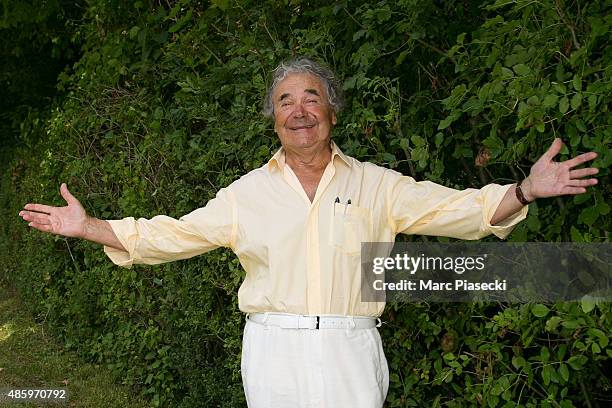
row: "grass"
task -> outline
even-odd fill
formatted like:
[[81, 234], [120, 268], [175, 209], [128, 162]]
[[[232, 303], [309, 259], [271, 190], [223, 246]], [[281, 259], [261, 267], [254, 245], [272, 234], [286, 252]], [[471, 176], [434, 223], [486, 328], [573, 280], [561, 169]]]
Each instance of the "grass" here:
[[17, 407], [46, 407], [57, 406], [103, 408], [111, 408], [146, 407], [148, 403], [136, 397], [130, 388], [113, 383], [110, 372], [99, 366], [83, 362], [76, 354], [64, 350], [60, 344], [46, 333], [44, 325], [37, 324], [25, 310], [15, 293], [0, 284], [0, 389], [15, 388], [62, 388], [67, 390], [69, 397], [68, 404], [32, 403], [12, 403], [0, 402], [0, 406]]

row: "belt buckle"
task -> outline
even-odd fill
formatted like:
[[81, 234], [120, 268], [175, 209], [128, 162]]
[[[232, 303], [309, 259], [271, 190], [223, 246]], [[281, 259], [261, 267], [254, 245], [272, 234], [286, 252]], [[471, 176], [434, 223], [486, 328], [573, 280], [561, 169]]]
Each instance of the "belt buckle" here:
[[[298, 328], [314, 330], [312, 329], [319, 329], [319, 316], [305, 315], [299, 315], [298, 320]], [[304, 320], [307, 320], [307, 323], [304, 322]], [[314, 320], [312, 319], [315, 318]]]

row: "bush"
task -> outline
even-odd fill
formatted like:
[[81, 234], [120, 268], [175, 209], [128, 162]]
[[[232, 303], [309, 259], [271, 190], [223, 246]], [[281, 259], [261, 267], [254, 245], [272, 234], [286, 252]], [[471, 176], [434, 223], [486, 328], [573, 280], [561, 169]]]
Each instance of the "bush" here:
[[[213, 0], [209, 6], [182, 1], [164, 2], [88, 1], [82, 19], [72, 27], [72, 43], [81, 46], [79, 59], [57, 78], [61, 99], [37, 108], [18, 122], [19, 142], [2, 163], [1, 279], [16, 286], [40, 318], [47, 321], [68, 345], [89, 359], [112, 367], [118, 381], [135, 386], [157, 406], [245, 406], [239, 371], [242, 319], [235, 298], [244, 273], [234, 255], [222, 249], [194, 259], [127, 270], [113, 266], [98, 245], [29, 231], [17, 214], [27, 201], [64, 205], [57, 187], [65, 181], [90, 214], [103, 219], [168, 215], [177, 217], [205, 204], [219, 189], [266, 161], [279, 145], [271, 125], [259, 114], [270, 72], [280, 60], [295, 55], [310, 55], [330, 63], [341, 77], [348, 102], [333, 136], [346, 154], [455, 188], [476, 187], [490, 182], [509, 183], [522, 177], [557, 135], [567, 142], [559, 161], [592, 149], [600, 154], [593, 164], [600, 168], [600, 185], [575, 198], [540, 200], [508, 239], [515, 241], [609, 242], [609, 201], [610, 129], [611, 54], [607, 39], [611, 24], [603, 2], [565, 3], [561, 1], [434, 2], [422, 0], [336, 3], [293, 1]], [[458, 304], [387, 305], [382, 333], [391, 374], [387, 406], [602, 406], [610, 396], [610, 305], [586, 302], [548, 305]]]

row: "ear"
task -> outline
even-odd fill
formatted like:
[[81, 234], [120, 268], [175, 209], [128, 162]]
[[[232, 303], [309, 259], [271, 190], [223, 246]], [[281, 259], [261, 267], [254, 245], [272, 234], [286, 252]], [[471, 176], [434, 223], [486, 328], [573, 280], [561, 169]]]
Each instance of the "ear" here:
[[332, 110], [331, 118], [332, 120], [332, 124], [335, 126], [337, 124], [337, 120], [336, 113]]

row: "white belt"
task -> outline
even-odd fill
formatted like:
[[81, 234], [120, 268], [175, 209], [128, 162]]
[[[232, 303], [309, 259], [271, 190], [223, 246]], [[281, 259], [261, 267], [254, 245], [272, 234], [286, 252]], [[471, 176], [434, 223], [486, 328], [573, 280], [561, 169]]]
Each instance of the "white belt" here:
[[326, 315], [318, 316], [265, 312], [267, 313], [246, 313], [246, 320], [265, 325], [271, 325], [283, 328], [304, 329], [363, 329], [377, 327], [382, 325], [381, 319], [372, 317], [352, 316]]

